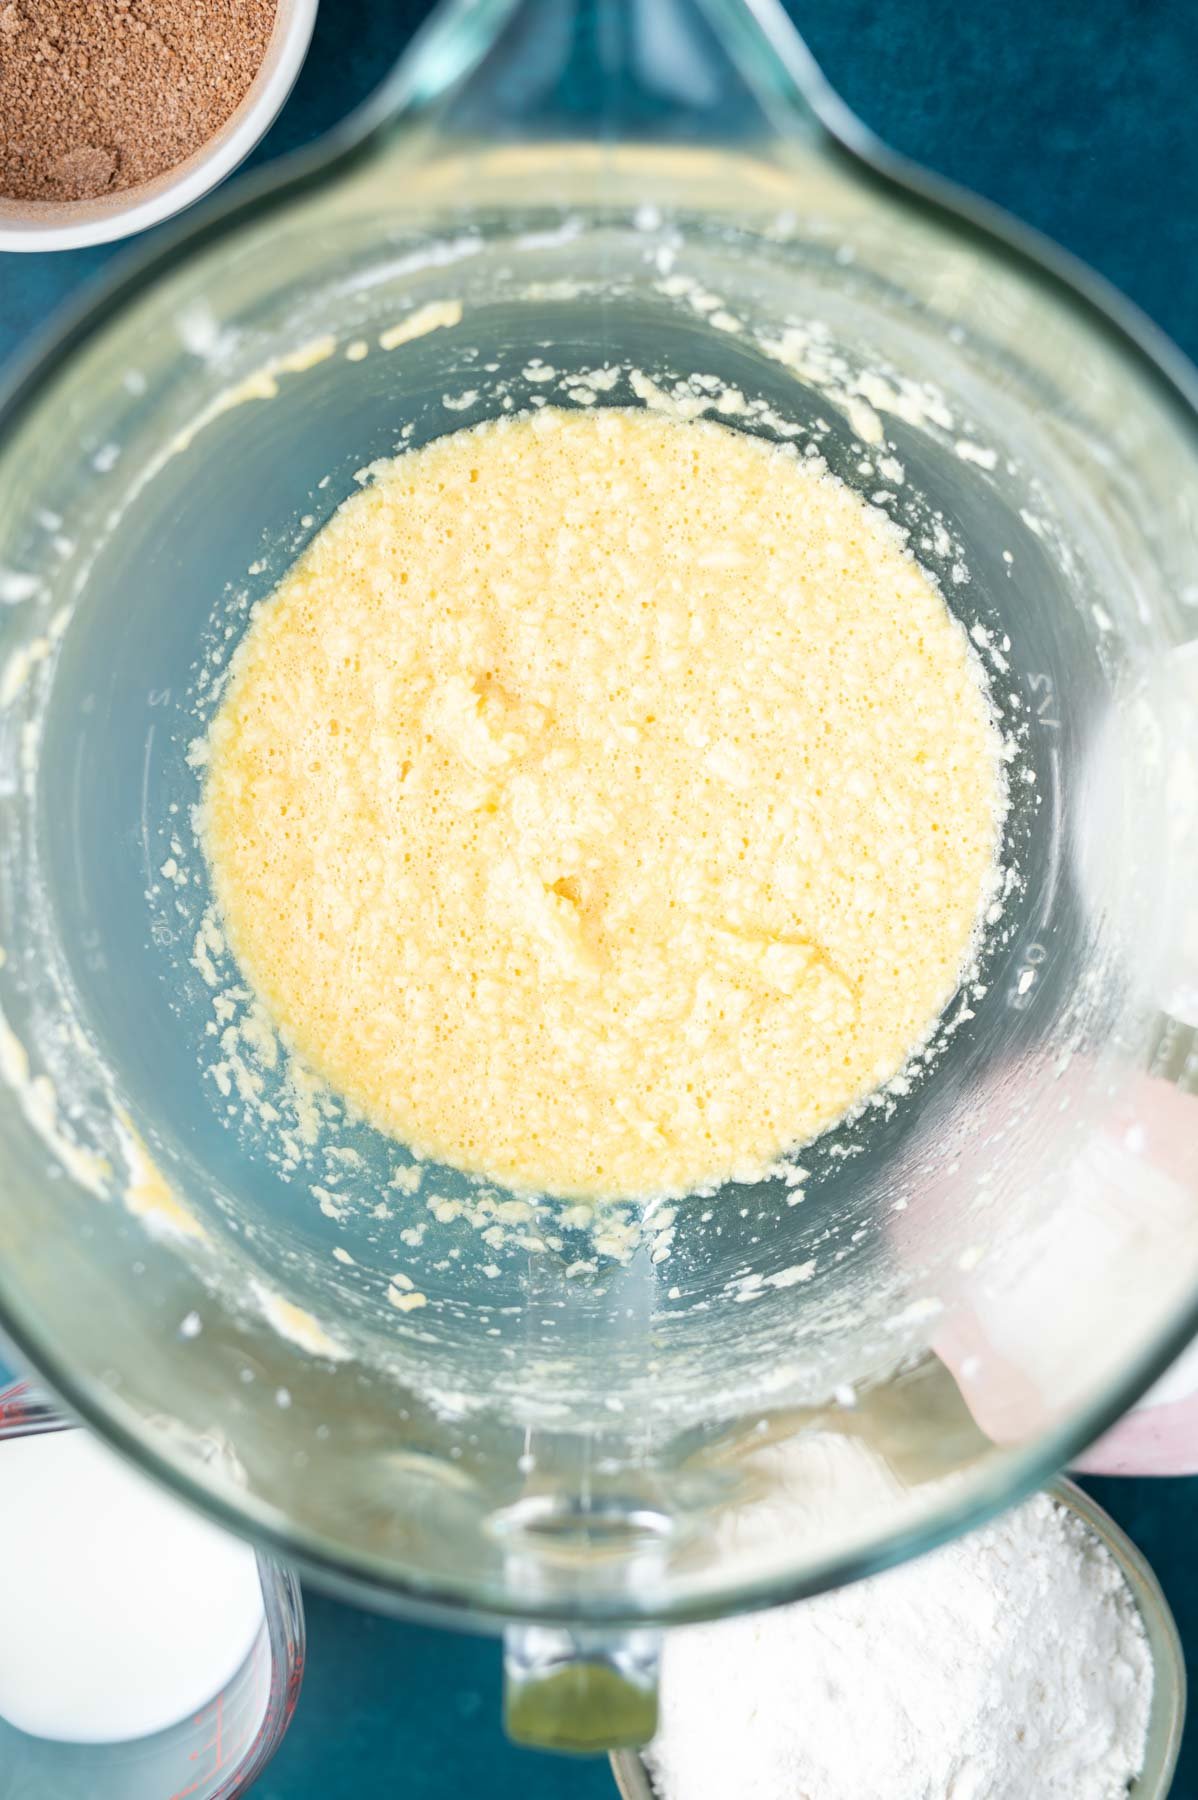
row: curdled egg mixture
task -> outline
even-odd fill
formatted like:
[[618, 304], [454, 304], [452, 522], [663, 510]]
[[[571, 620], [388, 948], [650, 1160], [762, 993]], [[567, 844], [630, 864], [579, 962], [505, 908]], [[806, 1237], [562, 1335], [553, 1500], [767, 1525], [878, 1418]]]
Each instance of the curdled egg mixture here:
[[211, 731], [199, 824], [231, 949], [293, 1052], [375, 1125], [428, 1156], [521, 1188], [580, 1197], [667, 1194], [760, 1175], [899, 1071], [958, 986], [994, 883], [1005, 793], [999, 743], [976, 658], [944, 602], [885, 519], [816, 465], [725, 426], [618, 408], [581, 412], [551, 409], [453, 434], [374, 468], [372, 484], [346, 502], [252, 619]]

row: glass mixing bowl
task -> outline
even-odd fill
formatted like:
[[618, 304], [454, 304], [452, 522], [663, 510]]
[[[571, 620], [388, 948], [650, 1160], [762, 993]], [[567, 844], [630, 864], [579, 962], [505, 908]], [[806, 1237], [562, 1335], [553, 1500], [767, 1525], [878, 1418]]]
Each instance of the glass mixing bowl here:
[[[196, 1503], [352, 1595], [508, 1632], [510, 1724], [518, 1734], [570, 1744], [644, 1740], [651, 1730], [657, 1628], [804, 1594], [929, 1546], [1033, 1487], [1122, 1411], [1188, 1339], [1198, 1317], [1198, 966], [1195, 696], [1198, 685], [1198, 425], [1193, 374], [1145, 322], [1054, 250], [880, 151], [837, 105], [769, 0], [485, 0], [439, 13], [376, 103], [331, 145], [210, 212], [95, 298], [12, 380], [0, 420], [0, 971], [0, 1322], [73, 1408]], [[489, 415], [552, 402], [681, 405], [811, 450], [899, 521], [981, 649], [1012, 749], [1006, 892], [973, 977], [949, 1008], [939, 1050], [913, 1080], [803, 1152], [805, 1176], [592, 1219], [426, 1168], [313, 1095], [296, 1111], [264, 1046], [248, 1054], [244, 998], [211, 920], [189, 818], [202, 775], [193, 749], [243, 618], [376, 458]], [[426, 1301], [396, 1307], [397, 1270]]]

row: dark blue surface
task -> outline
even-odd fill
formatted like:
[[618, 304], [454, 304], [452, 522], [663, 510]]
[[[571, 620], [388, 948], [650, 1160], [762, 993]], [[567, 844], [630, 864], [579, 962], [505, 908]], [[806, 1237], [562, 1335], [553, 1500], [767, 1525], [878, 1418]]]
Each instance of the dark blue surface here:
[[[893, 146], [994, 199], [1064, 243], [1124, 289], [1196, 359], [1198, 351], [1198, 7], [1193, 0], [1008, 0], [1000, 7], [946, 0], [789, 0], [826, 72], [845, 99]], [[401, 1800], [478, 1795], [478, 1800], [611, 1800], [604, 1765], [563, 1762], [515, 1750], [499, 1733], [498, 1651], [493, 1644], [375, 1619], [309, 1596], [310, 1659], [306, 1684], [291, 1734], [255, 1792], [255, 1800], [353, 1800], [377, 1792]], [[369, 94], [427, 7], [395, 0], [323, 0], [314, 50], [283, 115], [253, 159], [260, 162], [311, 139]], [[1190, 1556], [1198, 1478], [1167, 1481], [1105, 1481], [1088, 1484], [1154, 1563], [1191, 1651], [1191, 1680], [1198, 1688], [1198, 1582]], [[50, 256], [0, 257], [0, 354], [6, 354], [113, 253], [99, 249]], [[1198, 1730], [1189, 1732], [1173, 1800], [1198, 1800]]]

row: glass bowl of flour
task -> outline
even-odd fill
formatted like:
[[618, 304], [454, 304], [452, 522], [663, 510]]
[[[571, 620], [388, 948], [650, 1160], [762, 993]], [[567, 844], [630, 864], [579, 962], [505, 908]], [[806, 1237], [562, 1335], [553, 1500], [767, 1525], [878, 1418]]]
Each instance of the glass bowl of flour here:
[[990, 1800], [1112, 1800], [1116, 1794], [1161, 1800], [1170, 1792], [1187, 1710], [1184, 1658], [1177, 1627], [1155, 1576], [1131, 1541], [1081, 1489], [1063, 1480], [1014, 1514], [911, 1567], [785, 1612], [687, 1631], [668, 1641], [664, 1658], [662, 1734], [645, 1754], [615, 1753], [611, 1765], [621, 1800], [700, 1800], [732, 1791], [748, 1800], [815, 1792], [825, 1799], [884, 1791], [899, 1800], [978, 1794]]
[[1156, 1576], [1138, 1549], [1103, 1509], [1073, 1483], [1059, 1482], [1052, 1491], [1056, 1497], [1090, 1527], [1116, 1562], [1137, 1607], [1151, 1654], [1153, 1688], [1143, 1765], [1129, 1791], [1138, 1800], [1164, 1800], [1170, 1791], [1185, 1726], [1187, 1695], [1184, 1652], [1178, 1628]]

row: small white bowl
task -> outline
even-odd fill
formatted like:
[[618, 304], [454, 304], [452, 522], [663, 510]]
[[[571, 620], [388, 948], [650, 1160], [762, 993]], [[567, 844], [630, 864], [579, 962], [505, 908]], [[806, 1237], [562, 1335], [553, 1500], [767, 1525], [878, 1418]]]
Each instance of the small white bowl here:
[[263, 61], [243, 100], [223, 126], [192, 155], [157, 178], [97, 199], [71, 202], [16, 201], [0, 197], [0, 250], [37, 253], [111, 241], [139, 232], [175, 214], [215, 187], [249, 154], [278, 115], [302, 66], [314, 29], [318, 0], [278, 0], [276, 19]]

